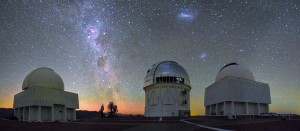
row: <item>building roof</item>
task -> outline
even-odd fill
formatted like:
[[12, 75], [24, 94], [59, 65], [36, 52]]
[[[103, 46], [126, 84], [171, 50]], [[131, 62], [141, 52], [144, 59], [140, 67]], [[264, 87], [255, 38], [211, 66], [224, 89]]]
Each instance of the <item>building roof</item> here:
[[148, 70], [144, 80], [145, 82], [145, 83], [144, 87], [148, 86], [154, 83], [155, 83], [155, 78], [158, 77], [166, 76], [177, 77], [184, 78], [184, 84], [189, 85], [190, 85], [190, 82], [189, 77], [185, 69], [180, 65], [176, 62], [172, 61], [163, 61], [155, 64]]
[[63, 81], [59, 75], [55, 72], [54, 71], [53, 69], [45, 67], [40, 67], [42, 68], [38, 68], [30, 72], [25, 78], [23, 82], [22, 88], [23, 90], [27, 89], [31, 87], [38, 87], [49, 88], [59, 90], [63, 90], [64, 92], [64, 85]]
[[253, 75], [252, 72], [243, 66], [236, 63], [230, 63], [226, 65], [221, 68], [216, 77], [215, 81], [217, 81], [227, 76], [231, 76], [238, 77], [250, 80], [255, 80]]

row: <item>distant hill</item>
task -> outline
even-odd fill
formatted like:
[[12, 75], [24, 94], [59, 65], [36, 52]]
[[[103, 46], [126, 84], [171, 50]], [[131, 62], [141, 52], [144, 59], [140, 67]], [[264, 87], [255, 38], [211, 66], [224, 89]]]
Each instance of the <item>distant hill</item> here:
[[[100, 113], [96, 111], [79, 110], [78, 110], [76, 112], [77, 119], [87, 119], [91, 118], [100, 117]], [[9, 119], [11, 119], [13, 117], [14, 111], [12, 108], [0, 108], [0, 118]], [[123, 114], [116, 114], [119, 116], [141, 116], [143, 115], [139, 115]]]
[[88, 118], [99, 117], [100, 113], [96, 111], [92, 111], [82, 110], [78, 110], [80, 111], [76, 111], [76, 115], [77, 119], [84, 119]]
[[[80, 110], [78, 111], [76, 111], [77, 118], [82, 119], [95, 117], [99, 117], [99, 112], [94, 111], [90, 111]], [[12, 108], [0, 108], [0, 118], [9, 119], [13, 117], [14, 111]]]
[[12, 108], [0, 108], [0, 118], [9, 119], [13, 117], [14, 111]]
[[[77, 119], [83, 119], [96, 118], [100, 117], [100, 113], [96, 111], [79, 110], [78, 110], [76, 112]], [[134, 114], [122, 114], [118, 113], [117, 116], [123, 116], [121, 117], [128, 116], [139, 116], [139, 117], [144, 115]], [[107, 113], [104, 113], [104, 115], [107, 115]]]

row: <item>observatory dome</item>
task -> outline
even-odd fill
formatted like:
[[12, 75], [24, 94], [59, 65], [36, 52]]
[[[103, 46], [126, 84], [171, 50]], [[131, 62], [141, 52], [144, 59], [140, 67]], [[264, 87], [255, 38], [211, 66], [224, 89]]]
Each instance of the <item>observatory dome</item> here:
[[227, 76], [231, 76], [238, 77], [250, 80], [255, 80], [253, 75], [251, 71], [250, 71], [246, 68], [243, 66], [236, 63], [230, 63], [226, 65], [222, 68], [220, 70], [215, 80], [216, 81], [218, 81], [223, 78]]
[[40, 67], [42, 68], [38, 68], [30, 72], [25, 78], [23, 82], [22, 89], [24, 90], [31, 87], [38, 87], [49, 88], [59, 90], [64, 90], [64, 85], [63, 81], [60, 76], [56, 73], [55, 74], [54, 70], [46, 67]]
[[153, 65], [152, 66], [147, 72], [146, 76], [144, 80], [144, 87], [148, 86], [154, 83], [158, 83], [157, 82], [155, 78], [160, 77], [172, 77], [177, 79], [178, 78], [182, 78], [184, 84], [190, 86], [190, 80], [188, 75], [186, 71], [182, 66], [177, 63], [173, 61], [161, 61], [163, 62], [159, 62]]

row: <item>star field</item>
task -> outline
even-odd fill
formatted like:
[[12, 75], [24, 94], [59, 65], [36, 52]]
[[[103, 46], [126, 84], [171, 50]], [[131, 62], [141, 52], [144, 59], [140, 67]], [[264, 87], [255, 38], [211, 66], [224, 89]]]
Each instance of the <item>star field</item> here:
[[270, 87], [272, 104], [269, 109], [274, 112], [300, 113], [300, 86], [300, 25], [300, 2], [295, 0], [277, 1], [269, 0], [241, 1], [237, 0], [215, 1], [162, 1], [130, 0], [108, 1], [104, 0], [96, 1], [72, 1], [60, 0], [20, 1], [9, 0], [0, 2], [0, 108], [11, 108], [13, 103], [13, 95], [21, 91], [22, 82], [26, 75], [34, 69], [43, 66], [52, 68], [61, 76], [64, 81], [66, 91], [79, 93], [80, 110], [99, 110], [102, 103], [106, 105], [109, 101], [113, 101], [118, 105], [120, 113], [144, 114], [145, 95], [143, 89], [143, 80], [147, 71], [154, 63], [165, 60], [176, 61], [186, 69], [191, 79], [191, 115], [204, 115], [204, 91], [206, 87], [213, 83], [218, 71], [226, 64], [230, 62], [236, 62], [246, 67], [253, 72], [254, 76], [257, 81], [268, 83]]

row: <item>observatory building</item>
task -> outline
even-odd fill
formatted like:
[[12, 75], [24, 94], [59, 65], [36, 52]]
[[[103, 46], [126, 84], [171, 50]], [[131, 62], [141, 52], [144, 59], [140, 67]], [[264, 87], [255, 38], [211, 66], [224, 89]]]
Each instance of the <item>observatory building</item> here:
[[269, 104], [271, 104], [270, 92], [268, 84], [263, 83], [255, 81], [253, 74], [247, 69], [241, 65], [234, 63], [230, 63], [221, 68], [217, 75], [214, 83], [205, 89], [205, 99], [204, 103], [205, 107], [205, 115], [209, 116], [213, 115], [222, 116], [231, 116], [254, 115], [258, 115], [261, 113], [265, 113], [269, 112]]
[[14, 110], [14, 114], [19, 120], [24, 121], [71, 121], [76, 119], [76, 114], [75, 109], [79, 108], [78, 98], [78, 94], [68, 92], [64, 91], [64, 85], [63, 81], [59, 75], [55, 73], [53, 69], [43, 67], [34, 70], [28, 74], [23, 82], [22, 89], [23, 91], [19, 93], [14, 96], [14, 104], [13, 106]]
[[153, 65], [147, 72], [146, 76], [144, 79], [144, 86], [143, 88], [145, 92], [145, 112], [144, 117], [161, 117], [184, 116], [190, 116], [190, 91], [191, 89], [189, 77], [185, 69], [177, 63], [173, 61], [163, 61]]

